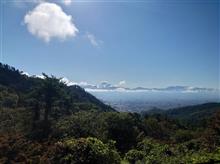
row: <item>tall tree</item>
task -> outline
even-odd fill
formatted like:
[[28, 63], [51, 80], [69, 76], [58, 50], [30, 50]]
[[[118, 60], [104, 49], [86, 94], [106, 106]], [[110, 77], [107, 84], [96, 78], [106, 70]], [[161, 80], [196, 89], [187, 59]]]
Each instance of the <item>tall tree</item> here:
[[43, 98], [45, 105], [44, 120], [47, 121], [48, 119], [49, 114], [51, 113], [53, 104], [56, 100], [57, 98], [58, 100], [60, 96], [61, 98], [62, 92], [62, 87], [64, 84], [58, 79], [54, 76], [53, 75], [50, 77], [47, 75], [43, 73], [44, 79], [42, 86], [40, 90], [41, 95]]

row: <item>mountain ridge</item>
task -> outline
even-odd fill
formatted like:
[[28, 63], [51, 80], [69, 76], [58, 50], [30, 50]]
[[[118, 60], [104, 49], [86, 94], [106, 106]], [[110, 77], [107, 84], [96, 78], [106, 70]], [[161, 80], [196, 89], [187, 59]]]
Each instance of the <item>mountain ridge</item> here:
[[[24, 74], [20, 71], [11, 66], [0, 63], [0, 84], [1, 88], [8, 91], [13, 90], [19, 98], [19, 102], [23, 101], [22, 98], [26, 97], [23, 95], [27, 95], [35, 88], [36, 88], [41, 85], [41, 83], [45, 80], [41, 78], [43, 77], [33, 76], [28, 76]], [[86, 103], [91, 104], [95, 106], [100, 110], [107, 111], [115, 111], [113, 108], [105, 104], [100, 100], [91, 94], [87, 92], [82, 88], [80, 86], [75, 85], [71, 86], [66, 86], [65, 88], [65, 92], [69, 94], [72, 98], [73, 96], [73, 102], [76, 103]]]

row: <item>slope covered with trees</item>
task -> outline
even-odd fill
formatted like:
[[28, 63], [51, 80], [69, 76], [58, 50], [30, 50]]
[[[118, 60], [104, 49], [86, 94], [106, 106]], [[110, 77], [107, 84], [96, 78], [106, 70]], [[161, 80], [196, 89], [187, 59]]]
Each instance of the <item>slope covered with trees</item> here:
[[165, 115], [170, 118], [172, 119], [176, 119], [182, 122], [183, 123], [196, 126], [202, 126], [206, 124], [206, 122], [210, 120], [216, 112], [218, 112], [220, 108], [220, 103], [205, 103], [205, 104], [189, 106], [178, 108], [171, 109], [167, 110], [155, 109], [157, 110], [152, 110], [145, 112], [144, 113], [152, 115], [160, 114]]
[[[30, 99], [37, 96], [36, 92], [40, 92], [37, 94], [42, 94], [47, 92], [51, 94], [51, 96], [57, 97], [57, 99], [61, 101], [61, 97], [63, 97], [68, 105], [70, 105], [76, 103], [74, 106], [76, 107], [77, 102], [83, 106], [83, 104], [91, 105], [92, 106], [98, 110], [112, 111], [114, 109], [104, 104], [99, 100], [97, 98], [90, 94], [80, 87], [75, 85], [69, 87], [64, 84], [60, 80], [53, 76], [50, 77], [43, 73], [44, 79], [38, 78], [34, 76], [30, 77], [27, 76], [23, 74], [18, 70], [13, 67], [6, 65], [0, 63], [0, 88], [3, 93], [6, 94], [13, 96], [17, 96], [19, 100], [16, 105], [19, 106], [26, 106], [30, 104], [27, 104], [28, 99]], [[53, 93], [53, 91], [48, 88], [50, 84], [55, 89], [54, 91], [59, 91], [61, 95], [56, 95], [58, 96], [54, 95], [59, 93]], [[35, 95], [33, 95], [34, 93], [35, 92]]]
[[[192, 163], [220, 163], [220, 104], [189, 107], [160, 113], [147, 113], [142, 115], [134, 113], [121, 113], [106, 105], [78, 86], [69, 87], [53, 76], [44, 75], [44, 79], [22, 75], [21, 72], [7, 65], [0, 64], [0, 71], [0, 163], [36, 163], [93, 164], [115, 164], [120, 163], [124, 164], [143, 163], [161, 164]], [[203, 119], [198, 119], [200, 116], [200, 112]], [[192, 123], [188, 120], [195, 120]]]

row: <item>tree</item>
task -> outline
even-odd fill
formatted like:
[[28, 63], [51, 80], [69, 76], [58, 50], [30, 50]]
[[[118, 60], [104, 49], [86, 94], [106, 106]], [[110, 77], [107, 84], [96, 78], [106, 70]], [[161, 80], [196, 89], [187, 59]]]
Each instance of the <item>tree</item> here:
[[56, 99], [57, 97], [58, 99], [61, 95], [61, 86], [63, 83], [58, 79], [54, 76], [53, 75], [50, 77], [43, 73], [44, 79], [42, 87], [40, 91], [41, 91], [45, 104], [44, 120], [47, 121], [48, 119], [48, 117], [52, 109], [52, 106]]
[[120, 113], [113, 112], [109, 113], [104, 113], [102, 116], [106, 125], [107, 138], [110, 139], [115, 140], [116, 142], [116, 146], [118, 149], [119, 150], [124, 153], [137, 143], [137, 138], [140, 133], [140, 130], [138, 126], [137, 125], [137, 121], [135, 115], [127, 113]]
[[[51, 122], [49, 119], [49, 115], [50, 115], [55, 104], [55, 102], [60, 100], [63, 93], [63, 90], [65, 86], [65, 84], [60, 81], [60, 80], [53, 76], [50, 77], [43, 73], [44, 78], [38, 85], [38, 87], [33, 89], [30, 95], [30, 99], [29, 100], [31, 104], [33, 113], [33, 123], [31, 135], [32, 138], [41, 139], [47, 138], [51, 131]], [[44, 108], [43, 119], [44, 120], [40, 120], [41, 108]]]

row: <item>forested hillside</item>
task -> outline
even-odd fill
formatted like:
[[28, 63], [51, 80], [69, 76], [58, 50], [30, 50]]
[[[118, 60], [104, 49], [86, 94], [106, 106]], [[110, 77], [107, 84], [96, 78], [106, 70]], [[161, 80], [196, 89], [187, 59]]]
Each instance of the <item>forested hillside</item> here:
[[220, 103], [205, 103], [205, 104], [189, 106], [179, 108], [169, 109], [170, 110], [155, 109], [145, 112], [142, 113], [147, 114], [154, 115], [158, 114], [165, 115], [169, 118], [178, 120], [185, 124], [188, 124], [192, 126], [201, 126], [205, 125], [207, 121], [211, 119], [214, 115], [214, 114], [220, 110]]
[[[63, 102], [62, 106], [66, 105], [64, 109], [71, 109], [74, 113], [74, 109], [70, 107], [74, 105], [75, 109], [85, 106], [90, 106], [98, 110], [110, 111], [114, 110], [111, 107], [104, 104], [99, 100], [90, 94], [80, 87], [75, 85], [69, 87], [64, 84], [60, 80], [53, 76], [50, 77], [43, 73], [44, 79], [39, 78], [34, 76], [30, 77], [24, 75], [18, 70], [8, 65], [4, 65], [0, 63], [0, 87], [2, 96], [7, 96], [7, 101], [14, 101], [14, 102], [7, 104], [7, 102], [2, 102], [3, 107], [10, 107], [10, 105], [15, 105], [15, 107], [29, 106], [30, 100], [40, 98], [37, 94], [42, 94], [47, 91], [42, 87], [49, 87], [47, 85], [52, 85], [58, 91], [60, 95], [55, 96], [56, 93], [51, 93], [52, 96], [57, 97], [55, 101], [61, 101], [61, 97]], [[39, 99], [39, 104], [41, 101]], [[50, 88], [45, 88], [48, 89]]]
[[200, 163], [220, 163], [220, 104], [209, 104], [172, 110], [166, 112], [138, 114], [134, 113], [121, 113], [106, 105], [78, 86], [67, 86], [54, 76], [49, 76], [43, 73], [44, 79], [24, 75], [18, 70], [7, 65], [0, 64], [0, 163], [36, 163], [93, 164], [115, 164], [120, 163], [124, 164], [145, 163], [155, 164]]

